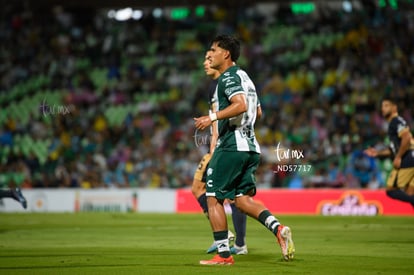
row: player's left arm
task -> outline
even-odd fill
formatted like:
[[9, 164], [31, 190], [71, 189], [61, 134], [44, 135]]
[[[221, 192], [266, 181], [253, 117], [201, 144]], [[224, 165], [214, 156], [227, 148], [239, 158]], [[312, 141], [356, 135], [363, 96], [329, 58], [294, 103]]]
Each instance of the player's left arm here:
[[260, 103], [258, 106], [257, 104], [257, 119], [261, 119], [263, 113], [261, 107]]
[[411, 141], [412, 137], [411, 133], [408, 128], [406, 128], [399, 133], [401, 140], [400, 146], [394, 158], [393, 164], [396, 169], [400, 168], [401, 164], [401, 160], [403, 155], [408, 151], [411, 145]]

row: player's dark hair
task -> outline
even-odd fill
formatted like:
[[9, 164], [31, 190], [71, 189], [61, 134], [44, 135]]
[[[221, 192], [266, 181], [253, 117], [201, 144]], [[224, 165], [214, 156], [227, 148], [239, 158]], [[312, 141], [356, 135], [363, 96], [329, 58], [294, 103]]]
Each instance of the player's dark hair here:
[[231, 60], [236, 63], [240, 55], [240, 42], [236, 37], [229, 35], [218, 35], [213, 39], [212, 44], [216, 42], [219, 47], [229, 51], [230, 52]]
[[397, 99], [393, 96], [390, 94], [388, 94], [383, 97], [382, 98], [381, 102], [386, 101], [393, 103], [391, 104], [397, 105]]

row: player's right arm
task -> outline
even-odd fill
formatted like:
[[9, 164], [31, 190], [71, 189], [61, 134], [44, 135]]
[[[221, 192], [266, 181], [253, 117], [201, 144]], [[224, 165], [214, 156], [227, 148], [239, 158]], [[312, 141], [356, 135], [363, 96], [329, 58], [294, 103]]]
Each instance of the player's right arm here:
[[388, 148], [382, 150], [378, 150], [372, 147], [370, 147], [366, 149], [365, 148], [364, 153], [367, 155], [371, 157], [386, 157], [391, 156], [392, 153], [390, 149]]
[[240, 93], [235, 95], [230, 98], [230, 105], [226, 107], [226, 108], [215, 113], [218, 120], [219, 119], [223, 119], [232, 118], [237, 116], [247, 111], [247, 108], [246, 97], [244, 93]]

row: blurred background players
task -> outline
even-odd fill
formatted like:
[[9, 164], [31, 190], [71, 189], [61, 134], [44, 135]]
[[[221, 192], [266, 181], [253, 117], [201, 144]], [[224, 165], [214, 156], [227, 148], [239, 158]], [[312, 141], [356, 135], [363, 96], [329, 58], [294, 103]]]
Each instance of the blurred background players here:
[[[206, 180], [206, 170], [216, 145], [218, 136], [217, 123], [212, 123], [210, 130], [211, 134], [209, 149], [210, 149], [209, 153], [205, 154], [200, 162], [194, 175], [192, 186], [192, 193], [197, 200], [206, 216], [208, 219], [208, 210], [205, 184]], [[229, 242], [235, 240], [234, 246], [231, 247], [232, 254], [237, 254], [239, 255], [248, 253], [247, 246], [245, 242], [247, 216], [244, 213], [240, 212], [233, 202], [230, 203], [232, 211], [232, 217], [233, 223], [236, 233], [236, 239], [233, 233], [229, 229], [228, 236]], [[215, 80], [221, 75], [217, 70], [211, 68], [210, 65], [209, 51], [206, 51], [205, 58], [203, 63], [205, 74]], [[211, 112], [217, 112], [217, 102], [214, 102], [213, 95], [214, 89], [211, 89], [209, 97]], [[215, 242], [207, 249], [207, 253], [216, 252], [217, 248], [216, 243]], [[214, 80], [214, 88], [217, 82]]]
[[17, 188], [1, 189], [0, 190], [0, 199], [3, 198], [11, 198], [19, 202], [25, 210], [27, 207], [27, 202], [20, 189], [20, 188], [15, 187]]
[[[241, 67], [252, 68], [249, 73], [260, 92], [261, 106], [266, 114], [256, 128], [262, 151], [262, 164], [257, 173], [257, 188], [291, 188], [308, 188], [307, 181], [311, 176], [297, 173], [273, 173], [275, 163], [271, 153], [278, 141], [292, 148], [304, 150], [307, 164], [312, 165], [314, 177], [325, 177], [332, 172], [330, 165], [334, 160], [347, 180], [342, 184], [346, 188], [364, 188], [359, 178], [347, 170], [347, 164], [355, 150], [362, 150], [384, 138], [383, 120], [375, 106], [386, 92], [392, 89], [399, 97], [399, 113], [414, 130], [413, 92], [414, 48], [414, 1], [398, 1], [399, 8], [390, 8], [387, 1], [359, 1], [361, 6], [353, 5], [352, 12], [344, 12], [341, 6], [331, 10], [331, 1], [314, 1], [315, 11], [308, 14], [294, 14], [288, 10], [291, 1], [266, 1], [271, 8], [259, 9], [262, 3], [247, 5], [242, 9], [226, 8], [223, 1], [205, 5], [205, 14], [201, 17], [191, 12], [187, 19], [173, 20], [166, 15], [170, 7], [163, 9], [163, 16], [158, 20], [149, 13], [140, 20], [118, 21], [107, 16], [109, 8], [101, 8], [107, 1], [94, 1], [89, 7], [72, 9], [78, 0], [54, 6], [55, 1], [17, 1], [4, 1], [0, 13], [4, 23], [0, 25], [3, 40], [0, 91], [0, 159], [5, 170], [12, 169], [6, 160], [21, 156], [27, 175], [21, 188], [104, 188], [108, 187], [173, 188], [188, 188], [192, 184], [195, 168], [202, 156], [192, 142], [192, 114], [205, 110], [206, 83], [210, 82], [197, 65], [204, 54], [211, 33], [234, 32], [243, 37], [244, 55], [238, 62]], [[378, 188], [384, 187], [389, 160], [376, 159], [382, 171]], [[70, 114], [53, 114], [52, 108], [69, 106]], [[387, 7], [378, 6], [379, 2], [387, 3]], [[196, 8], [192, 0], [188, 8]], [[119, 1], [110, 5], [123, 6]]]
[[393, 160], [393, 169], [388, 177], [386, 194], [390, 197], [394, 199], [410, 203], [414, 208], [414, 141], [407, 123], [398, 113], [397, 101], [391, 97], [385, 97], [381, 103], [381, 109], [382, 115], [388, 122], [388, 136], [390, 143], [389, 147], [381, 150], [378, 150], [374, 148], [369, 148], [364, 151], [367, 155], [374, 157], [391, 157]]

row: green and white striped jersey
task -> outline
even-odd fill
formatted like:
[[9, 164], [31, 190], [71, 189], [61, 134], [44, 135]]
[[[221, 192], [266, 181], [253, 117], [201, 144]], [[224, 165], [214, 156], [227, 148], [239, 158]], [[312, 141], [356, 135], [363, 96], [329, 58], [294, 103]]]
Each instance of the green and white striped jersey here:
[[225, 71], [218, 79], [218, 83], [213, 98], [213, 102], [218, 104], [218, 110], [222, 110], [231, 104], [230, 100], [233, 96], [241, 93], [245, 94], [248, 106], [247, 111], [235, 117], [219, 120], [218, 125], [219, 137], [216, 148], [217, 150], [236, 151], [250, 151], [260, 153], [260, 147], [256, 139], [254, 131], [254, 126], [256, 119], [259, 102], [256, 91], [255, 85], [245, 71], [241, 70], [238, 66], [232, 66]]

